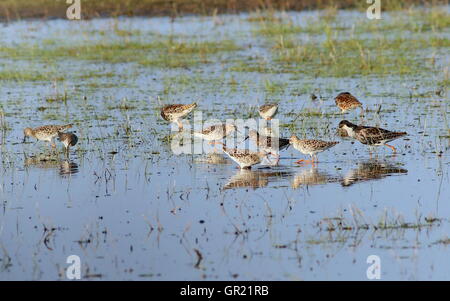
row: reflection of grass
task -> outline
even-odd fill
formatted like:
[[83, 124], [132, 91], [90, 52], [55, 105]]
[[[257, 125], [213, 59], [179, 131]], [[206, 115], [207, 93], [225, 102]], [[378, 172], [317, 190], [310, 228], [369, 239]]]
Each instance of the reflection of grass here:
[[350, 214], [353, 216], [347, 217], [340, 213], [339, 216], [330, 218], [324, 218], [319, 224], [327, 231], [333, 232], [334, 231], [344, 231], [367, 230], [390, 230], [413, 229], [418, 229], [436, 226], [440, 225], [441, 219], [432, 217], [425, 217], [422, 222], [421, 218], [419, 218], [414, 222], [406, 222], [403, 216], [386, 210], [383, 215], [377, 222], [373, 223], [368, 222], [360, 209], [355, 206], [351, 206]]
[[434, 243], [435, 244], [449, 245], [450, 243], [450, 238], [446, 237], [442, 239], [441, 239]]

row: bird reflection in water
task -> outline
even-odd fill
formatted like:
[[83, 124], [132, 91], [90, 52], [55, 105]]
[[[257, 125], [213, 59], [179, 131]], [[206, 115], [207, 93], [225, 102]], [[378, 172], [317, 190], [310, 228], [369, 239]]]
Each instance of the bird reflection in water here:
[[338, 178], [336, 176], [332, 176], [325, 172], [319, 170], [316, 165], [308, 169], [302, 169], [295, 175], [293, 181], [291, 182], [291, 186], [294, 190], [302, 186], [319, 185], [331, 183], [338, 182]]
[[356, 183], [361, 182], [372, 180], [382, 179], [389, 176], [398, 174], [397, 175], [405, 174], [409, 171], [399, 166], [392, 163], [386, 162], [379, 162], [375, 160], [371, 161], [358, 162], [358, 167], [352, 170], [342, 179], [341, 184], [346, 187], [352, 185]]
[[79, 172], [78, 164], [77, 163], [66, 160], [60, 162], [60, 168], [59, 175], [62, 177], [66, 177], [72, 175], [73, 175]]
[[78, 164], [74, 162], [67, 160], [61, 160], [57, 157], [44, 155], [40, 155], [36, 156], [29, 157], [25, 156], [24, 167], [28, 168], [32, 167], [42, 169], [59, 169], [59, 175], [62, 177], [66, 177], [75, 174], [79, 172]]
[[217, 153], [210, 153], [203, 157], [199, 158], [194, 161], [197, 163], [216, 164], [230, 164], [230, 162], [223, 154]]
[[271, 182], [281, 182], [288, 177], [292, 175], [292, 172], [280, 171], [273, 171], [255, 170], [251, 170], [241, 169], [234, 175], [229, 179], [228, 183], [224, 185], [223, 189], [248, 188], [258, 189], [259, 188], [265, 187]]

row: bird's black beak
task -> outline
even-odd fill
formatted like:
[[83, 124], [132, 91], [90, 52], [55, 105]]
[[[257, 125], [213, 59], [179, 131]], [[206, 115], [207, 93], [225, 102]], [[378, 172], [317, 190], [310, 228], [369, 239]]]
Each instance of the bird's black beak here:
[[246, 141], [249, 137], [250, 136], [245, 136], [247, 137], [243, 140]]

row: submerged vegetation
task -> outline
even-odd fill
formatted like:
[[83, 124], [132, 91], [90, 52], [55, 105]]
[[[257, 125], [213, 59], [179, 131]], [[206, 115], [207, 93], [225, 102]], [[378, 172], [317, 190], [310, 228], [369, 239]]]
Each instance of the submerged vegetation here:
[[35, 62], [47, 63], [56, 60], [85, 60], [104, 63], [123, 63], [136, 62], [146, 66], [153, 66], [161, 68], [177, 68], [193, 66], [200, 63], [208, 63], [208, 59], [213, 55], [225, 51], [235, 51], [239, 49], [233, 41], [227, 40], [217, 42], [203, 41], [199, 42], [181, 41], [175, 41], [170, 39], [166, 41], [158, 41], [147, 43], [143, 42], [125, 41], [127, 40], [110, 43], [89, 43], [85, 45], [78, 45], [58, 47], [56, 42], [46, 47], [42, 47], [37, 45], [19, 45], [12, 47], [0, 47], [0, 57], [19, 60], [31, 60]]
[[[450, 14], [437, 8], [432, 8], [420, 14], [415, 10], [408, 11], [405, 17], [404, 12], [395, 12], [381, 22], [369, 20], [359, 20], [356, 25], [345, 25], [337, 19], [335, 10], [315, 17], [309, 17], [300, 23], [288, 15], [271, 12], [258, 12], [247, 18], [252, 29], [254, 43], [244, 43], [232, 37], [201, 39], [191, 36], [164, 35], [157, 33], [121, 28], [115, 20], [109, 29], [98, 31], [92, 31], [91, 37], [80, 44], [69, 44], [50, 38], [39, 44], [25, 43], [18, 45], [4, 45], [0, 47], [0, 59], [5, 59], [54, 65], [63, 60], [81, 60], [96, 63], [134, 63], [144, 67], [163, 68], [195, 68], [200, 71], [208, 64], [220, 62], [225, 70], [235, 72], [282, 73], [303, 74], [316, 77], [335, 77], [400, 75], [434, 73], [443, 73], [440, 62], [450, 46], [450, 40], [444, 33], [450, 26]], [[47, 79], [66, 78], [67, 74], [58, 74], [56, 67], [52, 72], [41, 71], [33, 72], [11, 70], [5, 65], [0, 65], [0, 80], [23, 80], [38, 81]], [[269, 52], [270, 57], [253, 55], [254, 44]]]

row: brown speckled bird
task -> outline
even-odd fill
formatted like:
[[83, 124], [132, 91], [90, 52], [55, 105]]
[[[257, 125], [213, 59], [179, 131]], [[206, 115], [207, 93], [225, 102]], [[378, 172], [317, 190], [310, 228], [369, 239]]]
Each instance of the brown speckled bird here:
[[252, 166], [261, 163], [262, 159], [267, 157], [268, 154], [264, 152], [253, 152], [246, 149], [242, 150], [238, 149], [227, 148], [225, 144], [217, 141], [213, 143], [222, 145], [222, 149], [224, 153], [228, 155], [232, 160], [238, 164], [241, 169], [251, 169]]
[[335, 98], [335, 102], [339, 109], [341, 109], [341, 113], [345, 113], [347, 111], [352, 110], [359, 107], [362, 111], [363, 110], [361, 102], [358, 101], [356, 97], [354, 97], [351, 93], [347, 92], [342, 92]]
[[261, 106], [260, 105], [259, 112], [260, 116], [264, 119], [267, 120], [271, 120], [277, 112], [278, 106], [277, 104], [265, 104]]
[[62, 132], [58, 133], [58, 138], [61, 143], [63, 143], [64, 146], [67, 153], [69, 152], [69, 148], [76, 145], [78, 141], [78, 137], [73, 133], [60, 133]]
[[399, 138], [408, 134], [405, 132], [395, 132], [376, 127], [364, 126], [359, 126], [350, 122], [346, 120], [344, 120], [339, 123], [339, 130], [345, 130], [349, 136], [355, 139], [364, 144], [371, 146], [379, 146], [384, 145], [392, 149], [395, 154], [396, 148], [386, 143]]
[[197, 107], [197, 103], [193, 103], [188, 105], [180, 104], [176, 104], [168, 105], [164, 106], [161, 110], [161, 117], [165, 120], [170, 122], [177, 123], [180, 132], [183, 128], [183, 125], [181, 121], [181, 119], [187, 115], [193, 110]]
[[279, 151], [286, 149], [290, 146], [289, 139], [267, 136], [260, 135], [256, 130], [249, 130], [249, 136], [246, 137], [245, 140], [249, 138], [257, 145], [258, 149], [271, 154], [275, 156], [276, 160], [275, 165], [279, 163], [280, 158]]
[[311, 163], [313, 164], [317, 162], [316, 158], [318, 153], [322, 152], [334, 146], [340, 142], [333, 142], [335, 141], [329, 142], [320, 140], [308, 139], [299, 139], [296, 135], [292, 135], [290, 139], [290, 144], [292, 144], [294, 148], [304, 154], [310, 155], [312, 160], [299, 160], [294, 163], [298, 164], [303, 163]]
[[30, 128], [25, 128], [24, 131], [24, 137], [23, 142], [25, 142], [27, 137], [32, 137], [42, 141], [48, 141], [53, 148], [57, 146], [55, 144], [53, 141], [54, 138], [57, 137], [59, 132], [62, 132], [72, 127], [74, 125], [70, 124], [66, 124], [68, 125], [48, 125], [35, 128], [34, 129]]

